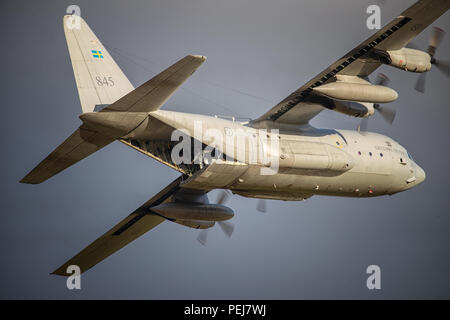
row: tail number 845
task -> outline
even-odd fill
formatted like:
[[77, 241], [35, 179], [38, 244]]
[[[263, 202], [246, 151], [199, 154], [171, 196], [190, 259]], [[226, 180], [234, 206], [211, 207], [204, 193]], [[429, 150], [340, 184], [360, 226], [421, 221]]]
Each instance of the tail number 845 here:
[[97, 86], [107, 86], [111, 87], [115, 85], [115, 83], [113, 79], [113, 77], [106, 77], [96, 76], [95, 79]]

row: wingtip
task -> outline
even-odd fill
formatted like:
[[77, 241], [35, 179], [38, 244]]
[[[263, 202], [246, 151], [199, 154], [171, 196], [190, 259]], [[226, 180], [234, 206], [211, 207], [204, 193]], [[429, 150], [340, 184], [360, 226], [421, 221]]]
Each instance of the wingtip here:
[[31, 184], [36, 185], [34, 184], [39, 184], [44, 181], [38, 181], [34, 180], [27, 175], [27, 176], [26, 176], [19, 181], [19, 183], [26, 184]]
[[64, 266], [62, 266], [50, 273], [48, 274], [51, 275], [63, 276], [66, 277], [71, 275], [66, 273], [64, 268], [62, 267]]
[[24, 178], [22, 178], [19, 182], [19, 183], [26, 184], [31, 184], [26, 178], [25, 176]]
[[206, 61], [207, 59], [207, 57], [203, 55], [189, 55], [192, 57], [196, 59], [201, 59], [199, 60]]

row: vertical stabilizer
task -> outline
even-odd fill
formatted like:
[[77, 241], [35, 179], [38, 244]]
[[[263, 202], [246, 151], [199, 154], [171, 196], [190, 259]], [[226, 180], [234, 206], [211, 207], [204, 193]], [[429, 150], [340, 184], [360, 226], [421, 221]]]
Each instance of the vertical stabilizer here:
[[[96, 111], [114, 102], [134, 89], [134, 87], [87, 24], [81, 17], [77, 16], [66, 15], [63, 20], [64, 30], [79, 95], [83, 113]], [[79, 19], [79, 23], [73, 23], [73, 19]]]

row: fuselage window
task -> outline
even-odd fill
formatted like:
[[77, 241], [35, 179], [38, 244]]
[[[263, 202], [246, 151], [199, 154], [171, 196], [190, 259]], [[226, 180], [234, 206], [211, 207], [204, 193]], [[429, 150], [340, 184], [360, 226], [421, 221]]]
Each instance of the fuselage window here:
[[380, 157], [383, 157], [383, 153], [380, 153]]
[[358, 155], [362, 156], [361, 155], [361, 152], [359, 151], [358, 150]]
[[369, 156], [372, 156], [372, 152], [369, 152]]

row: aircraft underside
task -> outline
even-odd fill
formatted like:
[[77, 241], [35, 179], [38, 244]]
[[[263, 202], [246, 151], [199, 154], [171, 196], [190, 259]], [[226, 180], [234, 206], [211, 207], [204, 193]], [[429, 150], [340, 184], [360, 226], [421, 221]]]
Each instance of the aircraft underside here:
[[[207, 59], [202, 55], [187, 55], [140, 86], [135, 88], [84, 20], [79, 15], [65, 15], [63, 21], [65, 34], [76, 82], [82, 110], [80, 117], [82, 123], [74, 132], [22, 179], [21, 183], [38, 184], [43, 182], [117, 140], [180, 172], [180, 176], [108, 231], [56, 270], [53, 274], [66, 275], [68, 265], [77, 265], [84, 272], [164, 221], [171, 221], [187, 227], [206, 230], [218, 224], [229, 237], [234, 229], [227, 221], [234, 216], [234, 211], [225, 206], [229, 193], [223, 192], [213, 204], [206, 195], [213, 189], [225, 189], [242, 196], [254, 198], [302, 201], [314, 195], [354, 197], [370, 197], [395, 194], [416, 186], [425, 180], [425, 172], [415, 162], [405, 148], [389, 137], [369, 132], [360, 126], [358, 131], [314, 128], [308, 123], [325, 109], [342, 113], [348, 116], [366, 119], [378, 112], [389, 123], [393, 123], [395, 111], [383, 105], [398, 99], [398, 93], [387, 86], [387, 77], [380, 77], [375, 81], [370, 81], [369, 76], [382, 65], [421, 74], [416, 90], [424, 90], [424, 74], [434, 67], [447, 73], [446, 63], [435, 54], [445, 32], [434, 27], [427, 51], [408, 48], [409, 42], [450, 8], [450, 0], [420, 0], [266, 112], [254, 120], [243, 122], [215, 117], [162, 110], [161, 108], [174, 93]], [[199, 241], [205, 243], [204, 233], [199, 235]]]

